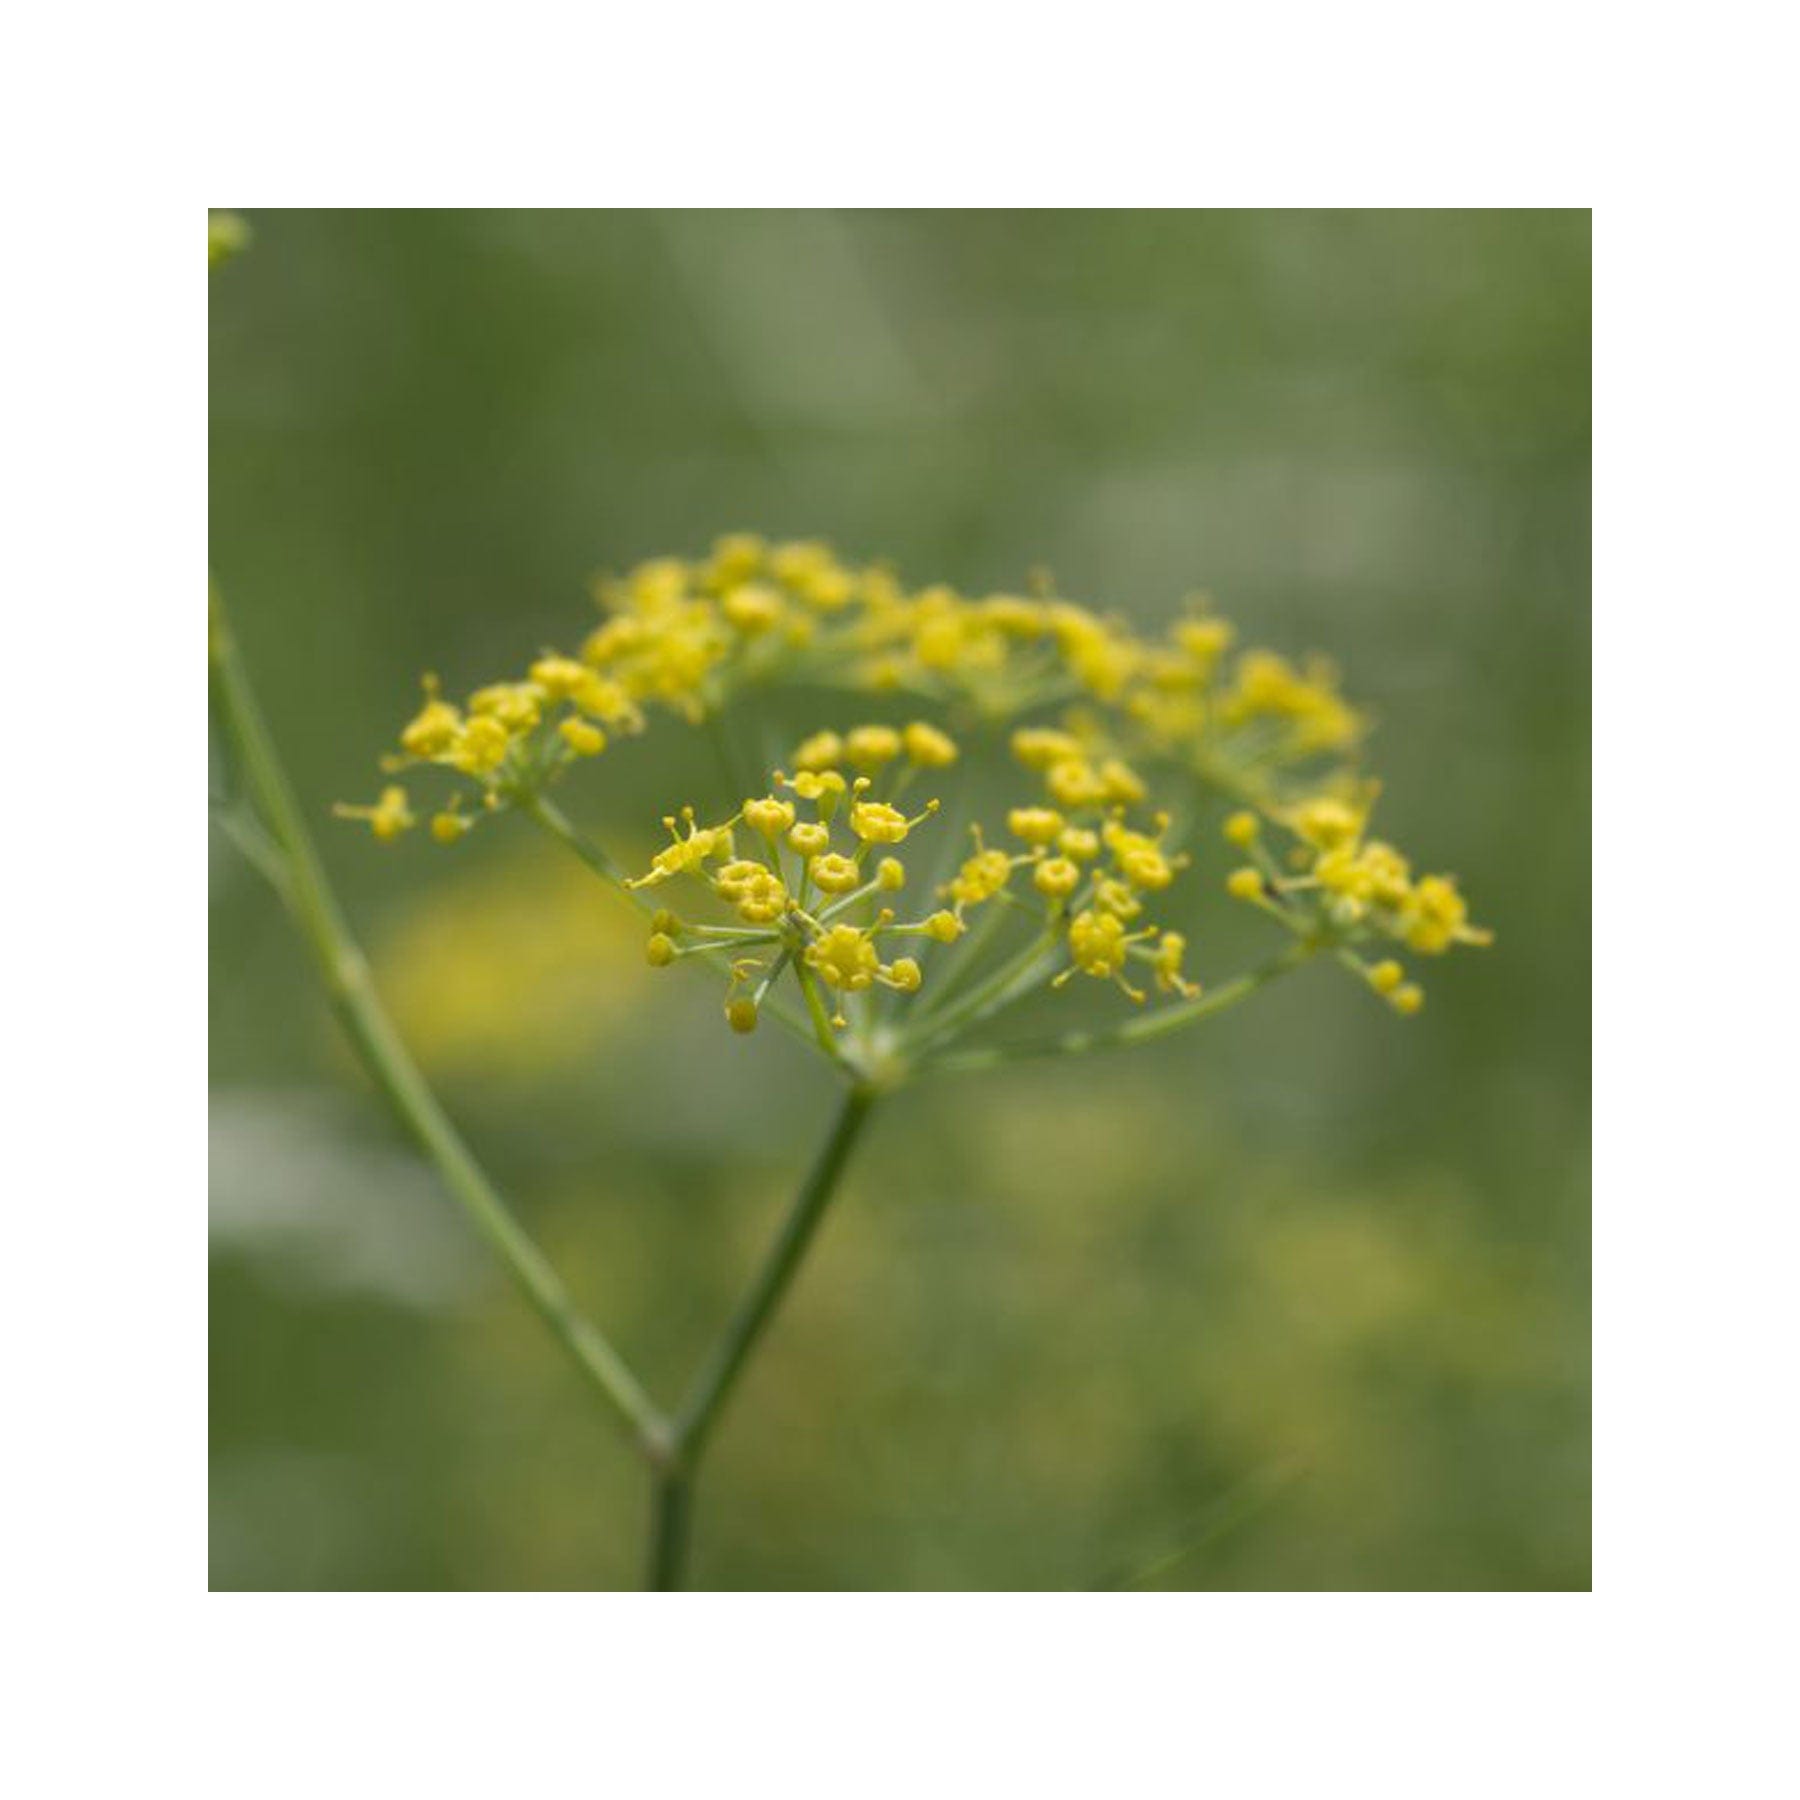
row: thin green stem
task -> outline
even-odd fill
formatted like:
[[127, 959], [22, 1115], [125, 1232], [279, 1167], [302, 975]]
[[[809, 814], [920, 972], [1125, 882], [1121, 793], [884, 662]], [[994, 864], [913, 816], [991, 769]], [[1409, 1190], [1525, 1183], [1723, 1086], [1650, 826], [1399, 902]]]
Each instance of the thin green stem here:
[[[944, 947], [955, 954], [959, 967], [974, 971], [994, 939], [1003, 929], [1007, 921], [1006, 908], [991, 900], [987, 912], [962, 941]], [[935, 1018], [953, 990], [948, 983], [928, 983], [919, 1005], [913, 1011], [914, 1020], [921, 1026], [926, 1019]], [[934, 965], [947, 961], [947, 955], [932, 958]]]
[[370, 1075], [461, 1207], [584, 1374], [624, 1420], [647, 1455], [659, 1460], [667, 1451], [669, 1426], [603, 1333], [580, 1315], [562, 1282], [509, 1210], [455, 1129], [393, 1026], [373, 987], [368, 967], [330, 888], [232, 638], [222, 602], [215, 590], [211, 600], [211, 663], [218, 714], [238, 758], [250, 794], [282, 859], [284, 880], [279, 884], [337, 1012]]
[[651, 1500], [652, 1512], [648, 1559], [644, 1586], [651, 1591], [672, 1591], [681, 1585], [690, 1533], [693, 1490], [691, 1473], [686, 1468], [662, 1467], [655, 1472]]
[[794, 965], [796, 976], [805, 997], [818, 1045], [830, 1061], [841, 1064], [842, 1053], [815, 979], [802, 961], [796, 961]]
[[602, 846], [575, 827], [556, 805], [541, 793], [519, 801], [519, 810], [560, 841], [594, 872], [611, 885], [636, 909], [648, 916], [656, 912], [658, 903], [628, 884], [627, 877]]
[[672, 1465], [691, 1467], [742, 1372], [746, 1359], [762, 1335], [792, 1279], [837, 1188], [845, 1166], [877, 1096], [877, 1089], [861, 1085], [847, 1088], [829, 1132], [762, 1265], [674, 1420]]
[[921, 1071], [968, 1071], [996, 1067], [1049, 1056], [1079, 1054], [1154, 1040], [1235, 1006], [1273, 980], [1307, 962], [1322, 946], [1304, 942], [1295, 944], [1260, 967], [1208, 991], [1193, 1000], [1136, 1014], [1118, 1024], [1097, 1030], [1075, 1030], [1018, 1044], [978, 1046], [930, 1058], [920, 1065]]
[[1056, 938], [1054, 928], [1040, 933], [953, 1003], [943, 1008], [917, 1031], [910, 1046], [915, 1052], [928, 1052], [930, 1048], [996, 1012], [1038, 985], [1052, 962]]

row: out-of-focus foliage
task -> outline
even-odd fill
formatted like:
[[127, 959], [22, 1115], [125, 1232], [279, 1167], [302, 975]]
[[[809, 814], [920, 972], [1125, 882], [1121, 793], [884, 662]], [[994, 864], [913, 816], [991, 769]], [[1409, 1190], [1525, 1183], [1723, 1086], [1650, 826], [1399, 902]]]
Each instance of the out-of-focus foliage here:
[[[517, 828], [381, 851], [328, 810], [362, 785], [428, 664], [455, 687], [571, 634], [591, 572], [744, 525], [881, 553], [979, 593], [1049, 564], [1067, 591], [1154, 623], [1203, 585], [1259, 640], [1330, 652], [1377, 714], [1384, 817], [1399, 839], [1466, 880], [1499, 944], [1436, 975], [1425, 1013], [1401, 1022], [1319, 968], [1188, 1035], [1119, 1059], [916, 1088], [879, 1117], [792, 1301], [722, 1428], [703, 1486], [695, 1581], [710, 1586], [1576, 1587], [1588, 1582], [1588, 224], [1585, 214], [267, 214], [252, 215], [256, 248], [214, 279], [212, 556], [278, 736], [397, 1014], [504, 1189], [662, 1397], [672, 1399], [733, 1297], [825, 1118], [828, 1081], [789, 1043], [720, 1033], [710, 985], [643, 970], [640, 930], [615, 898]], [[590, 1586], [634, 1581], [644, 1506], [639, 1465], [402, 1147], [338, 1042], [285, 920], [229, 847], [214, 846], [213, 1581], [221, 1587]], [[715, 782], [702, 738], [672, 725], [584, 770], [566, 798], [614, 842]], [[1206, 979], [1242, 966], [1260, 925], [1212, 905], [1189, 962]], [[1205, 844], [1196, 888], [1231, 865]]]

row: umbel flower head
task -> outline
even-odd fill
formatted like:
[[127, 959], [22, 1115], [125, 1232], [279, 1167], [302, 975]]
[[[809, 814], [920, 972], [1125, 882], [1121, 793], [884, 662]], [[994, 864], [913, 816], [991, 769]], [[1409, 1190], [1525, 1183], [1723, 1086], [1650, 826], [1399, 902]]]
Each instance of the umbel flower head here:
[[[448, 845], [496, 814], [523, 810], [613, 877], [612, 860], [572, 829], [545, 797], [571, 770], [640, 734], [659, 713], [685, 726], [754, 711], [770, 688], [842, 689], [889, 716], [811, 730], [730, 809], [685, 809], [666, 820], [670, 840], [624, 888], [654, 913], [647, 955], [657, 967], [692, 958], [723, 973], [729, 1024], [750, 1032], [767, 1010], [855, 1068], [919, 1064], [1043, 990], [1102, 984], [1133, 1007], [1159, 1003], [1172, 1024], [1206, 1014], [1264, 977], [1255, 971], [1205, 995], [1186, 967], [1189, 933], [1170, 924], [1193, 853], [1181, 847], [1208, 802], [1229, 805], [1219, 883], [1289, 934], [1280, 968], [1325, 952], [1404, 1015], [1424, 998], [1394, 952], [1430, 957], [1487, 941], [1451, 876], [1420, 873], [1369, 825], [1378, 788], [1357, 767], [1368, 720], [1343, 697], [1332, 666], [1237, 646], [1235, 630], [1198, 597], [1158, 636], [1056, 595], [1045, 581], [1031, 593], [966, 596], [942, 582], [910, 590], [888, 565], [844, 563], [826, 545], [736, 534], [699, 559], [658, 558], [594, 583], [602, 618], [567, 652], [546, 648], [514, 675], [449, 701], [433, 676], [383, 766], [390, 777], [437, 771], [451, 792], [430, 814], [431, 836]], [[340, 809], [389, 842], [417, 822], [405, 787], [391, 781], [372, 804]], [[962, 798], [968, 762], [1011, 765], [1014, 796], [987, 817]], [[1142, 1022], [1060, 1035], [1069, 1049], [1151, 1034]], [[913, 850], [928, 826], [935, 843], [921, 863]]]

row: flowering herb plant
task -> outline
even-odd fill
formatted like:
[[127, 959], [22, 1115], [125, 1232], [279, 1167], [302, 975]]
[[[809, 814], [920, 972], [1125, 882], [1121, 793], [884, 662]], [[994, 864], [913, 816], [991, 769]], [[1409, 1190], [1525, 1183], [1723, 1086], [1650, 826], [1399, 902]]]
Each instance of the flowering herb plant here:
[[[220, 821], [288, 900], [366, 1065], [451, 1189], [643, 1451], [656, 1482], [648, 1581], [678, 1586], [685, 1566], [692, 1484], [711, 1428], [800, 1263], [871, 1110], [883, 1096], [928, 1072], [1091, 1053], [1185, 1030], [1311, 960], [1334, 963], [1402, 1016], [1419, 1010], [1424, 992], [1402, 961], [1487, 942], [1450, 876], [1420, 873], [1371, 827], [1378, 789], [1360, 763], [1369, 720], [1343, 697], [1331, 666], [1238, 647], [1233, 627], [1198, 599], [1159, 637], [1035, 584], [1031, 593], [968, 597], [941, 583], [911, 589], [889, 566], [850, 564], [818, 542], [773, 543], [739, 533], [697, 559], [660, 558], [595, 584], [600, 617], [570, 650], [546, 649], [455, 704], [428, 675], [420, 707], [401, 727], [376, 799], [337, 810], [389, 843], [421, 825], [444, 847], [515, 814], [551, 835], [644, 916], [650, 965], [694, 964], [718, 983], [725, 1025], [747, 1038], [768, 1021], [806, 1041], [841, 1079], [839, 1109], [773, 1245], [682, 1405], [665, 1414], [606, 1337], [584, 1318], [455, 1132], [375, 996], [261, 719], [217, 593], [212, 601], [215, 702], [247, 796]], [[702, 814], [680, 794], [665, 797], [667, 845], [633, 869], [567, 818], [557, 799], [583, 765], [642, 735], [694, 728], [713, 739], [734, 804]], [[1197, 881], [1266, 916], [1277, 942], [1265, 960], [1217, 979], [1165, 918], [1181, 883]], [[774, 692], [817, 696], [817, 726], [770, 766], [743, 767], [731, 748]], [[1047, 991], [1075, 1013], [1042, 1036], [1009, 1035], [1009, 1012]], [[1190, 842], [1210, 802], [1223, 812], [1220, 842]], [[999, 771], [1008, 785], [990, 810], [977, 779]]]

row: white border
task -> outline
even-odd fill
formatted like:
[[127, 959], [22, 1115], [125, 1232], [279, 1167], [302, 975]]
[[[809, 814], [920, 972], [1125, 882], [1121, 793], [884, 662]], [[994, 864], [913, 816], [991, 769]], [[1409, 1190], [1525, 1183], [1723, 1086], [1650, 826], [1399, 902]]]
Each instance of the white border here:
[[[1776, 187], [1791, 102], [1769, 8], [1718, 5], [1683, 30], [1586, 6], [1282, 8], [1250, 20], [1117, 4], [1098, 15], [962, 4], [863, 16], [821, 6], [594, 17], [571, 42], [565, 12], [526, 6], [469, 24], [421, 8], [321, 6], [291, 15], [205, 8], [32, 22], [9, 137], [29, 194], [11, 220], [14, 495], [8, 581], [14, 787], [8, 908], [15, 1107], [9, 1189], [12, 1604], [21, 1791], [115, 1792], [164, 1777], [203, 1793], [490, 1792], [500, 1783], [683, 1793], [762, 1784], [808, 1794], [1217, 1791], [1225, 1794], [1763, 1791], [1793, 1773], [1778, 1627], [1794, 1602], [1792, 1435], [1794, 959], [1787, 942], [1792, 861], [1794, 333], [1790, 194]], [[202, 1247], [204, 994], [196, 507], [204, 489], [198, 206], [220, 203], [951, 204], [1598, 204], [1599, 1596], [205, 1597]]]

